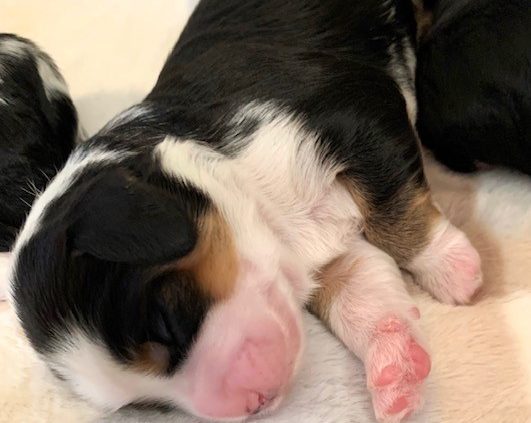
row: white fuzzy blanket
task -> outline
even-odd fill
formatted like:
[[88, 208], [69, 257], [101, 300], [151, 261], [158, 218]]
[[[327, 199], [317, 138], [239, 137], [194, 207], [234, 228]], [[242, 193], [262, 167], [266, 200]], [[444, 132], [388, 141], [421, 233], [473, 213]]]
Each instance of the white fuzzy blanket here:
[[[439, 304], [410, 284], [424, 319], [424, 326], [432, 349], [433, 371], [428, 383], [428, 400], [424, 411], [412, 420], [417, 423], [527, 423], [531, 422], [531, 179], [501, 171], [493, 171], [466, 178], [450, 175], [434, 164], [428, 164], [428, 172], [435, 196], [454, 223], [466, 231], [482, 255], [486, 280], [484, 290], [474, 306], [455, 307]], [[1, 0], [0, 31], [18, 33], [37, 42], [55, 58], [68, 81], [83, 124], [89, 133], [93, 133], [117, 112], [141, 99], [152, 86], [168, 51], [177, 38], [188, 14], [189, 1], [183, 0]], [[48, 374], [32, 353], [8, 304], [0, 304], [0, 422], [78, 422], [99, 420], [118, 422], [192, 422], [196, 420], [180, 414], [130, 411], [104, 416], [72, 396]], [[308, 341], [305, 364], [290, 397], [278, 412], [264, 420], [274, 422], [374, 422], [361, 365], [312, 316], [306, 318]]]

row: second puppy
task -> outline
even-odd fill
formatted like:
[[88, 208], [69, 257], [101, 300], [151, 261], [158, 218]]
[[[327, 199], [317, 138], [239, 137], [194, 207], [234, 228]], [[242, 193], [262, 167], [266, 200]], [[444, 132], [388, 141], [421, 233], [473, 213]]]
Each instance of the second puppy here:
[[431, 3], [432, 25], [421, 38], [418, 58], [417, 85], [419, 108], [418, 130], [423, 143], [432, 150], [438, 159], [452, 169], [463, 172], [475, 171], [481, 163], [506, 166], [531, 175], [531, 5], [529, 0], [438, 0]]
[[43, 190], [47, 183], [63, 165], [74, 145], [77, 134], [77, 115], [64, 80], [52, 59], [29, 40], [10, 34], [0, 34], [0, 252], [5, 252], [10, 249], [37, 193]]

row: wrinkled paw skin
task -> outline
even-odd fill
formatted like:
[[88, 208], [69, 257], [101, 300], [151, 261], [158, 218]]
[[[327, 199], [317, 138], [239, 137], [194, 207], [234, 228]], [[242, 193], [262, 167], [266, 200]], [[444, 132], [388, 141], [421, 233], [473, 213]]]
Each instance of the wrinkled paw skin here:
[[415, 339], [411, 332], [408, 322], [394, 315], [390, 315], [379, 321], [365, 361], [368, 387], [371, 393], [374, 411], [378, 421], [386, 423], [395, 423], [403, 421], [410, 415], [421, 408], [423, 402], [422, 395], [422, 385], [429, 373], [431, 368], [430, 357]]

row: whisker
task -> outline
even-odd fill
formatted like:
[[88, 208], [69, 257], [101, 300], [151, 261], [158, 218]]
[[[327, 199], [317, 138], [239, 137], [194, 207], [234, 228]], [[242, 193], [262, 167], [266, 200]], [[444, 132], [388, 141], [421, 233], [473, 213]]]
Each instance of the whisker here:
[[44, 177], [46, 178], [47, 182], [50, 182], [51, 178], [48, 174], [41, 169], [39, 169], [39, 170]]
[[28, 203], [28, 202], [21, 197], [19, 197], [20, 201], [22, 201], [27, 207], [31, 208], [32, 206], [32, 205]]
[[35, 194], [34, 192], [30, 191], [31, 190], [24, 188], [26, 187], [21, 186], [20, 189], [26, 193], [32, 196], [36, 195]]
[[26, 182], [27, 182], [27, 185], [31, 191], [30, 194], [34, 196], [38, 196], [40, 195], [40, 191], [36, 186], [33, 180], [28, 179]]

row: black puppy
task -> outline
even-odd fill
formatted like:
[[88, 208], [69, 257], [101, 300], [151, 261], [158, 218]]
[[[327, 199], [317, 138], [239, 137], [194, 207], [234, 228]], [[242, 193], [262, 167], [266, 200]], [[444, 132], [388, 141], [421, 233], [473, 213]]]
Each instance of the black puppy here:
[[423, 143], [432, 150], [437, 158], [452, 169], [463, 172], [475, 171], [479, 163], [508, 166], [531, 175], [531, 3], [527, 0], [441, 0], [432, 2], [433, 25], [422, 38], [418, 54], [417, 81], [418, 117], [418, 129]]
[[0, 251], [8, 251], [11, 247], [17, 232], [23, 223], [37, 192], [41, 191], [50, 179], [63, 164], [74, 145], [77, 132], [77, 115], [63, 78], [51, 58], [30, 41], [11, 34], [0, 34], [0, 238]]

